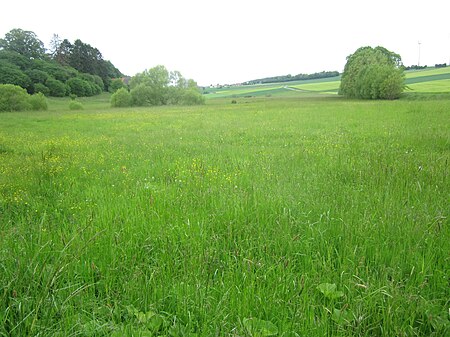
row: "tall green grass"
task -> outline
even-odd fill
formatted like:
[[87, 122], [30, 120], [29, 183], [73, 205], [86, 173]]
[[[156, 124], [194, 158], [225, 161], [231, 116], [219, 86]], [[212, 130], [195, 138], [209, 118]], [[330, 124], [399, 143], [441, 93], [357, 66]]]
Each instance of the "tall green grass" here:
[[84, 100], [84, 111], [69, 111], [66, 102], [53, 101], [48, 112], [3, 113], [0, 117], [0, 336], [443, 336], [449, 333], [449, 243], [448, 208], [449, 186], [449, 101], [429, 101], [359, 102], [335, 98], [273, 99], [238, 99], [238, 104], [215, 100], [202, 107], [173, 107], [122, 109], [107, 109], [107, 102]]

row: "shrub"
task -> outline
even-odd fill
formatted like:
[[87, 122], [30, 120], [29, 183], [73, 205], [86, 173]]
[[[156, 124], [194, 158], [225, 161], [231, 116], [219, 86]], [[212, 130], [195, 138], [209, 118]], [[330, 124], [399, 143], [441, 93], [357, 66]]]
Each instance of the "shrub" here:
[[125, 85], [122, 80], [123, 79], [117, 78], [112, 80], [109, 86], [109, 92], [114, 93], [121, 88], [124, 88], [125, 86]]
[[25, 89], [15, 85], [9, 84], [0, 84], [0, 111], [17, 111], [26, 110], [30, 108], [29, 97]]
[[43, 93], [40, 92], [30, 96], [29, 95], [28, 102], [30, 105], [32, 110], [47, 110], [48, 108], [47, 100], [46, 99]]
[[190, 89], [192, 90], [186, 90], [183, 94], [181, 98], [181, 104], [190, 105], [195, 105], [204, 104], [205, 100], [201, 93], [195, 90]]
[[97, 95], [103, 92], [104, 84], [102, 80], [99, 76], [86, 73], [83, 73], [79, 75], [81, 79], [88, 83], [90, 88], [87, 96]]
[[66, 94], [68, 90], [67, 86], [62, 82], [51, 77], [47, 79], [45, 83], [49, 90], [49, 94], [50, 96], [59, 97], [64, 97]]
[[34, 86], [34, 92], [37, 93], [41, 93], [45, 95], [45, 96], [49, 96], [50, 94], [50, 89], [48, 87], [41, 83], [36, 83]]
[[128, 90], [124, 88], [119, 88], [111, 97], [111, 106], [114, 107], [127, 107], [131, 106], [132, 102], [132, 97]]
[[132, 98], [132, 104], [138, 106], [146, 106], [157, 105], [158, 97], [158, 96], [150, 86], [146, 86], [145, 84], [140, 84], [133, 88], [130, 93]]
[[91, 83], [82, 79], [78, 77], [76, 77], [68, 80], [66, 83], [69, 87], [72, 94], [76, 94], [78, 97], [91, 96], [93, 95], [93, 88]]
[[71, 100], [69, 104], [69, 109], [72, 110], [83, 110], [84, 108], [81, 102], [75, 100]]
[[88, 82], [89, 85], [91, 89], [92, 95], [91, 93], [91, 97], [93, 95], [98, 95], [102, 93], [102, 88], [98, 85], [96, 83]]

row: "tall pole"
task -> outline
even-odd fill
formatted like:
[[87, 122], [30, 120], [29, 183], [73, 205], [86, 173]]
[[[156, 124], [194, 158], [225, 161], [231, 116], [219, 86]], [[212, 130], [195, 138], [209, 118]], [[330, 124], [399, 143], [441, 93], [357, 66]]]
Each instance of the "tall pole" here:
[[422, 42], [418, 41], [418, 65], [420, 68], [420, 55], [421, 43]]

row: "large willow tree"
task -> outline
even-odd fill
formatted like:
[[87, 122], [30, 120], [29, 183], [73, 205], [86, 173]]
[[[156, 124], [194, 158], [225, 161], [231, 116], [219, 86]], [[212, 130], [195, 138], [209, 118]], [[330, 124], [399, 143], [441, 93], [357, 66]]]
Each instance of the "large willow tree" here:
[[392, 52], [382, 47], [361, 47], [354, 53], [347, 57], [347, 62], [342, 75], [339, 93], [340, 94], [350, 98], [373, 99], [395, 99], [399, 98], [404, 88], [404, 77], [400, 55]]

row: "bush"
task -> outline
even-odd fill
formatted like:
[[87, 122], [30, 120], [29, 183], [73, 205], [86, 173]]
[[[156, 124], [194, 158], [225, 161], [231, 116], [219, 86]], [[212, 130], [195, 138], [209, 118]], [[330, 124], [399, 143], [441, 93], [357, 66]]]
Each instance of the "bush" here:
[[104, 84], [102, 80], [99, 76], [86, 73], [82, 73], [79, 77], [88, 83], [90, 88], [89, 90], [89, 94], [85, 96], [88, 96], [97, 95], [102, 93], [104, 86]]
[[17, 111], [26, 110], [30, 109], [29, 96], [26, 91], [26, 90], [18, 86], [10, 84], [0, 84], [0, 111]]
[[72, 110], [83, 110], [84, 108], [81, 102], [75, 100], [71, 100], [69, 104], [69, 109]]
[[158, 100], [158, 96], [151, 87], [144, 84], [139, 84], [133, 89], [132, 89], [130, 93], [132, 98], [132, 104], [138, 106], [146, 106], [157, 105]]
[[204, 104], [205, 100], [201, 93], [195, 90], [190, 89], [192, 90], [186, 90], [182, 95], [181, 100], [181, 104], [188, 105], [195, 105]]
[[78, 77], [76, 77], [68, 80], [66, 83], [70, 89], [70, 93], [77, 95], [79, 97], [92, 96], [94, 93], [94, 87], [93, 89], [94, 84], [84, 80]]
[[34, 86], [34, 92], [37, 93], [41, 93], [45, 95], [45, 96], [49, 96], [50, 94], [50, 89], [48, 87], [41, 83], [36, 83]]
[[28, 101], [30, 105], [32, 110], [47, 110], [48, 108], [47, 100], [46, 99], [43, 93], [39, 93], [29, 96]]
[[132, 97], [128, 90], [124, 88], [119, 88], [111, 97], [111, 106], [114, 107], [127, 107], [131, 106], [132, 102]]
[[68, 90], [67, 86], [62, 82], [51, 77], [47, 79], [45, 83], [49, 90], [49, 94], [50, 96], [59, 97], [64, 97], [66, 94]]
[[94, 95], [98, 95], [101, 94], [103, 90], [102, 89], [100, 86], [94, 83], [90, 82], [88, 82], [91, 89], [92, 95], [90, 96]]
[[110, 84], [109, 87], [109, 92], [114, 93], [118, 90], [125, 87], [125, 85], [122, 80], [123, 79], [117, 78], [119, 79], [113, 79]]

